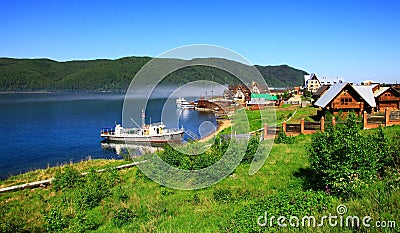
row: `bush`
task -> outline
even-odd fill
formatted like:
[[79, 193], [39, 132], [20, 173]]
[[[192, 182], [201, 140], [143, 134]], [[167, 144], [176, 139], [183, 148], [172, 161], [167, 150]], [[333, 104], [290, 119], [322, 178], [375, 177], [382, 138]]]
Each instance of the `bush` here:
[[333, 194], [339, 195], [345, 197], [352, 194], [357, 189], [359, 189], [378, 178], [383, 171], [385, 166], [389, 164], [388, 160], [389, 156], [388, 143], [387, 139], [382, 128], [379, 133], [372, 136], [364, 136], [359, 133], [359, 128], [356, 123], [356, 118], [354, 114], [350, 114], [345, 124], [336, 126], [336, 129], [328, 128], [326, 132], [313, 135], [311, 145], [307, 148], [310, 155], [310, 166], [326, 186], [326, 189], [332, 191]]
[[45, 227], [46, 231], [51, 232], [61, 232], [64, 228], [68, 227], [68, 219], [62, 216], [63, 215], [59, 212], [58, 208], [54, 207], [56, 208], [51, 209], [49, 213], [46, 215], [45, 216]]
[[246, 152], [242, 160], [242, 163], [245, 164], [250, 164], [252, 161], [254, 157], [255, 153], [256, 153], [260, 143], [260, 138], [257, 136], [252, 136], [249, 141], [247, 147]]
[[56, 172], [55, 178], [52, 182], [53, 187], [56, 191], [68, 188], [72, 188], [77, 186], [77, 184], [81, 182], [80, 181], [81, 176], [80, 172], [73, 168], [69, 166], [65, 167], [64, 172], [59, 171], [58, 169]]
[[[226, 221], [221, 227], [221, 231], [232, 232], [270, 232], [275, 230], [279, 230], [275, 218], [273, 227], [269, 227], [269, 220], [266, 227], [260, 227], [257, 222], [259, 216], [265, 216], [265, 212], [269, 216], [274, 216], [276, 217], [283, 216], [288, 219], [292, 216], [297, 216], [314, 215], [332, 207], [332, 198], [324, 192], [320, 191], [316, 192], [312, 191], [303, 191], [300, 189], [295, 189], [291, 192], [283, 192], [271, 195], [254, 203], [245, 206], [233, 214], [232, 218]], [[264, 222], [265, 220], [259, 221]]]
[[293, 139], [295, 138], [286, 135], [285, 132], [281, 131], [277, 134], [277, 135], [274, 142], [277, 144], [293, 144], [295, 140]]
[[129, 197], [125, 189], [123, 189], [120, 185], [115, 191], [115, 193], [114, 193], [116, 197], [118, 200], [123, 202], [127, 200]]
[[231, 201], [232, 197], [232, 191], [229, 189], [215, 189], [213, 193], [213, 199], [218, 202], [221, 202], [226, 203]]
[[186, 169], [186, 170], [190, 169], [191, 163], [190, 165], [190, 160], [187, 155], [184, 154], [177, 151], [172, 147], [168, 144], [167, 143], [164, 147], [164, 151], [160, 154], [162, 155], [160, 156], [163, 161], [172, 166], [182, 169]]
[[104, 197], [108, 196], [110, 193], [109, 189], [112, 187], [106, 184], [110, 184], [106, 181], [108, 180], [103, 179], [99, 173], [92, 169], [85, 178], [85, 182], [81, 187], [76, 189], [75, 194], [75, 199], [78, 206], [77, 207], [81, 209], [90, 209], [96, 207]]
[[120, 208], [122, 209], [118, 209], [114, 215], [113, 219], [112, 217], [112, 222], [115, 226], [120, 227], [129, 223], [135, 218], [137, 217], [135, 213], [131, 210], [127, 208]]
[[79, 211], [71, 221], [71, 225], [70, 228], [72, 228], [72, 232], [77, 232], [81, 233], [86, 232], [92, 230], [96, 230], [100, 225], [100, 223], [94, 220], [94, 219], [87, 215]]

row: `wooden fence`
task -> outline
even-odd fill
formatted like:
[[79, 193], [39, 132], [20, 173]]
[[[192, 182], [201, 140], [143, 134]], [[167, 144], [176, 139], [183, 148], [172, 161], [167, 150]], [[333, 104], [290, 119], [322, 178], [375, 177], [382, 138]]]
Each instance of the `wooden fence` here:
[[[282, 122], [282, 127], [270, 126], [265, 124], [263, 129], [264, 133], [263, 135], [264, 139], [274, 138], [278, 132], [282, 130], [286, 135], [293, 136], [303, 134], [312, 134], [318, 131], [324, 132], [326, 126], [334, 126], [345, 122], [337, 122], [334, 116], [331, 122], [326, 122], [323, 116], [319, 122], [308, 122], [301, 119], [300, 124], [289, 124], [286, 122]], [[386, 109], [383, 115], [375, 114], [368, 114], [364, 111], [363, 120], [363, 129], [369, 129], [394, 125], [400, 125], [400, 111], [391, 111]]]
[[391, 111], [387, 109], [386, 109], [383, 115], [375, 114], [367, 114], [365, 111], [363, 114], [363, 127], [364, 129], [368, 129], [377, 128], [381, 126], [385, 127], [386, 126], [396, 125], [400, 125], [400, 111]]
[[[274, 137], [277, 133], [278, 132], [282, 130], [287, 135], [291, 135], [291, 136], [303, 134], [310, 134], [314, 133], [318, 131], [324, 131], [326, 123], [324, 118], [323, 116], [319, 122], [307, 122], [302, 119], [300, 124], [289, 124], [285, 122], [282, 123], [282, 127], [280, 127], [264, 125], [264, 138], [270, 138]], [[336, 121], [334, 117], [332, 119], [332, 125], [336, 125]], [[330, 124], [330, 122], [327, 123]]]

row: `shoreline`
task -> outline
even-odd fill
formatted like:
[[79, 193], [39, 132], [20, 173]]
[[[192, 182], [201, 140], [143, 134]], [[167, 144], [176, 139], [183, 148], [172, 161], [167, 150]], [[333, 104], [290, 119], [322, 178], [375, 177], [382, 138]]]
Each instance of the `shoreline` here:
[[50, 91], [0, 91], [0, 94], [49, 94], [53, 92]]
[[223, 130], [231, 126], [232, 125], [230, 120], [226, 119], [223, 119], [218, 121], [218, 125], [217, 130], [203, 138], [199, 139], [198, 142], [205, 142], [213, 138], [219, 133]]

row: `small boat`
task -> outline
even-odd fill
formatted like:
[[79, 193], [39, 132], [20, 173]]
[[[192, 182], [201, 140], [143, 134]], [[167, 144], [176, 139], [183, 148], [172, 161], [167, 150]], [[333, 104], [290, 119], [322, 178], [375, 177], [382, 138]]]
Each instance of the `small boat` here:
[[177, 100], [176, 98], [176, 104], [177, 108], [186, 109], [194, 109], [195, 107], [194, 103], [190, 102], [189, 103], [186, 99], [182, 98], [178, 98]]
[[168, 129], [161, 121], [160, 123], [146, 124], [144, 122], [144, 112], [142, 112], [142, 127], [134, 128], [125, 128], [118, 124], [113, 128], [101, 128], [100, 136], [107, 141], [132, 142], [140, 143], [141, 142], [157, 143], [178, 142], [182, 142], [185, 131], [183, 128], [179, 129]]

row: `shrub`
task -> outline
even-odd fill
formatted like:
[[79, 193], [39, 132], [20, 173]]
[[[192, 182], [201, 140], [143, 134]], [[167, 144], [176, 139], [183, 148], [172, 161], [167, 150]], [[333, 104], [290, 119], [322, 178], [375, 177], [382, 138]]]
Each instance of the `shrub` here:
[[308, 148], [310, 156], [310, 163], [311, 167], [317, 175], [332, 193], [345, 197], [352, 194], [357, 189], [359, 189], [376, 179], [383, 171], [388, 157], [388, 147], [387, 138], [382, 130], [373, 136], [364, 136], [359, 133], [359, 128], [356, 123], [356, 119], [355, 115], [350, 113], [348, 118], [345, 124], [336, 126], [336, 129], [328, 128], [326, 132], [313, 135], [311, 144]]
[[20, 213], [11, 212], [13, 213], [11, 215], [7, 215], [5, 212], [1, 211], [2, 206], [0, 206], [0, 232], [3, 233], [10, 233], [25, 232], [29, 232], [33, 229], [29, 229], [29, 224], [20, 217]]
[[109, 189], [112, 188], [108, 184], [107, 180], [103, 179], [99, 173], [92, 169], [85, 178], [85, 183], [79, 188], [75, 189], [75, 200], [78, 206], [77, 207], [81, 209], [90, 209], [96, 207], [104, 197], [108, 196], [110, 193]]
[[81, 176], [80, 172], [73, 168], [69, 166], [65, 167], [64, 172], [59, 171], [58, 169], [56, 172], [55, 178], [52, 182], [53, 187], [56, 191], [68, 188], [72, 188], [77, 186], [77, 185], [80, 181]]
[[71, 225], [70, 227], [72, 231], [73, 232], [77, 232], [81, 233], [86, 232], [92, 230], [96, 230], [100, 225], [100, 223], [94, 220], [94, 219], [87, 215], [82, 212], [78, 212], [75, 216], [71, 221]]
[[112, 222], [115, 226], [120, 227], [129, 223], [135, 218], [137, 217], [135, 213], [131, 210], [127, 208], [121, 208], [117, 210], [112, 219]]
[[218, 202], [221, 202], [226, 203], [230, 201], [231, 201], [232, 197], [232, 191], [229, 189], [220, 188], [215, 190], [214, 189], [213, 195], [213, 199]]
[[120, 186], [116, 189], [116, 190], [114, 194], [115, 194], [116, 198], [120, 201], [126, 201], [129, 197], [126, 191]]
[[242, 163], [245, 164], [250, 164], [252, 161], [256, 152], [257, 152], [258, 146], [259, 148], [260, 138], [257, 136], [252, 136], [249, 141], [247, 147], [246, 152], [242, 160]]
[[252, 204], [246, 205], [238, 211], [234, 213], [232, 217], [220, 226], [222, 231], [231, 232], [270, 232], [275, 230], [279, 230], [275, 218], [273, 227], [269, 227], [269, 220], [267, 227], [264, 228], [259, 226], [257, 222], [259, 216], [265, 216], [265, 212], [269, 216], [274, 216], [276, 217], [283, 216], [288, 219], [292, 216], [298, 216], [313, 215], [315, 214], [331, 208], [333, 202], [331, 197], [324, 192], [320, 191], [316, 192], [312, 191], [303, 191], [300, 189], [295, 189], [291, 192], [282, 192], [275, 194], [273, 194]]
[[51, 209], [49, 213], [45, 215], [45, 229], [49, 232], [61, 232], [64, 228], [68, 227], [68, 219], [62, 216], [62, 215], [56, 207], [52, 209]]
[[286, 135], [285, 132], [281, 131], [280, 130], [276, 137], [274, 142], [277, 144], [293, 144], [295, 140], [293, 139], [295, 138]]
[[177, 151], [172, 147], [168, 144], [167, 143], [164, 147], [164, 151], [160, 154], [162, 155], [160, 156], [163, 161], [172, 166], [182, 169], [186, 169], [186, 170], [190, 169], [190, 160], [187, 155], [184, 154]]

